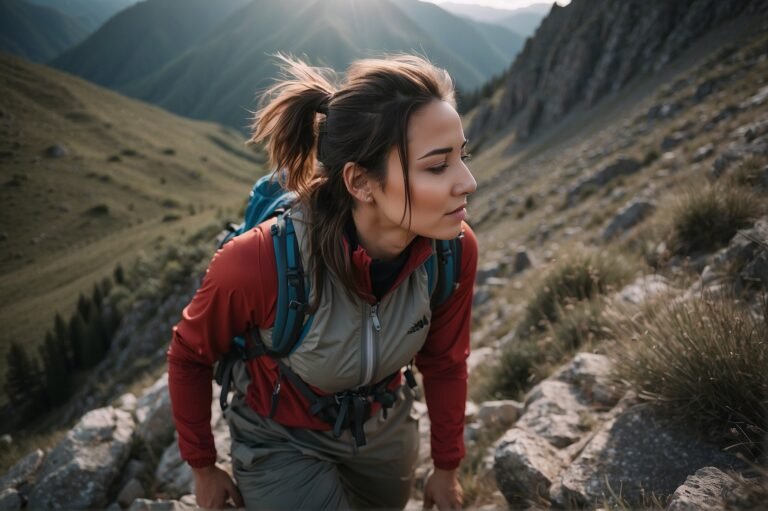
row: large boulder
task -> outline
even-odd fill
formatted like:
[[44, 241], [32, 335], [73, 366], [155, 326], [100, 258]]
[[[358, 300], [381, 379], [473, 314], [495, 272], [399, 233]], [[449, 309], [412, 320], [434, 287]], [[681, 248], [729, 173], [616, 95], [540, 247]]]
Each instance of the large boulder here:
[[574, 206], [583, 192], [590, 188], [599, 188], [604, 186], [619, 176], [624, 176], [631, 175], [639, 171], [643, 167], [635, 158], [621, 157], [592, 175], [580, 181], [566, 193], [566, 206]]
[[572, 385], [577, 388], [582, 399], [594, 407], [609, 408], [617, 404], [626, 389], [614, 379], [612, 372], [612, 364], [608, 357], [598, 354], [582, 352], [577, 354], [570, 362], [555, 373], [554, 378]]
[[735, 479], [717, 468], [713, 467], [704, 467], [686, 479], [683, 485], [677, 488], [672, 496], [666, 511], [718, 511], [726, 508], [724, 495], [736, 488], [737, 484]]
[[591, 428], [590, 410], [579, 395], [577, 389], [567, 383], [548, 379], [543, 381], [531, 390], [526, 399], [526, 410], [517, 422], [516, 426], [536, 434], [550, 442], [554, 447], [563, 448], [578, 441]]
[[130, 454], [134, 427], [134, 421], [130, 414], [112, 406], [89, 411], [44, 460], [28, 502], [27, 509], [43, 509], [58, 508], [79, 509], [102, 508], [107, 507], [110, 492]]
[[167, 371], [151, 386], [147, 389], [136, 402], [135, 415], [137, 422], [137, 436], [156, 452], [160, 452], [173, 439], [174, 425], [168, 388], [168, 376]]
[[654, 211], [656, 207], [653, 202], [637, 199], [630, 202], [617, 213], [607, 224], [602, 233], [602, 237], [603, 241], [608, 241], [619, 235], [624, 233], [639, 223]]
[[739, 466], [740, 462], [733, 456], [702, 440], [689, 428], [658, 415], [650, 405], [640, 405], [632, 408], [612, 420], [608, 421], [562, 475], [559, 495], [552, 495], [559, 504], [575, 503], [580, 506], [599, 506], [619, 492], [629, 505], [642, 506], [644, 496], [654, 494], [663, 498], [674, 493], [690, 474], [705, 466], [727, 468]]
[[514, 428], [507, 431], [503, 437], [497, 442], [494, 458], [494, 469], [497, 485], [509, 503], [513, 504], [521, 504], [527, 501], [538, 501], [547, 498], [550, 486], [567, 465], [568, 459], [562, 452], [552, 446], [548, 441], [536, 434], [519, 428]]

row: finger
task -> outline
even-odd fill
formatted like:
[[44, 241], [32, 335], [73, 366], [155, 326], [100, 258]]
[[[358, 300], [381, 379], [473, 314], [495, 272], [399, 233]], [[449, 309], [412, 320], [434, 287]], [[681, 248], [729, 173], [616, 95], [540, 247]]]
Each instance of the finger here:
[[226, 483], [226, 490], [229, 497], [232, 501], [236, 507], [244, 507], [244, 503], [241, 495], [237, 487], [229, 477]]

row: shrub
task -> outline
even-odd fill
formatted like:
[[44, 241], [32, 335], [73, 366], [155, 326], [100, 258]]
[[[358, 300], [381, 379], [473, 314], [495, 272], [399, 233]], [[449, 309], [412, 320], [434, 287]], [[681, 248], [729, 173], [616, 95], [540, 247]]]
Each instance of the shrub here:
[[491, 373], [488, 384], [488, 394], [496, 398], [509, 398], [520, 399], [525, 392], [530, 388], [534, 375], [535, 368], [542, 358], [535, 342], [530, 339], [515, 338], [503, 347], [499, 363]]
[[558, 319], [555, 323], [551, 323], [549, 327], [556, 349], [564, 355], [569, 355], [575, 352], [583, 346], [592, 344], [609, 336], [608, 325], [602, 314], [603, 306], [599, 300], [587, 300], [581, 302], [567, 304], [557, 312]]
[[605, 253], [596, 254], [582, 253], [562, 260], [546, 275], [540, 287], [526, 307], [525, 316], [518, 331], [524, 336], [534, 329], [542, 330], [550, 323], [556, 322], [563, 307], [579, 301], [590, 299], [600, 294], [604, 294], [627, 281], [630, 276], [630, 266], [623, 258]]
[[686, 255], [698, 252], [709, 252], [726, 245], [739, 229], [747, 227], [759, 216], [763, 208], [762, 202], [756, 194], [744, 188], [721, 186], [708, 186], [703, 189], [685, 195], [677, 205], [672, 214], [672, 230], [668, 245], [673, 252], [679, 255]]
[[709, 294], [686, 301], [665, 301], [660, 305], [647, 307], [642, 313], [612, 321], [612, 328], [621, 346], [616, 350], [618, 375], [633, 385], [642, 397], [653, 401], [689, 423], [694, 422], [720, 440], [743, 441], [744, 445], [756, 448], [765, 432], [765, 419], [768, 415], [768, 380], [765, 375], [768, 364], [768, 298], [764, 299], [760, 317], [727, 294]]
[[764, 157], [751, 157], [739, 163], [739, 165], [727, 174], [725, 181], [735, 186], [756, 187], [763, 185], [766, 165], [768, 165], [768, 158]]

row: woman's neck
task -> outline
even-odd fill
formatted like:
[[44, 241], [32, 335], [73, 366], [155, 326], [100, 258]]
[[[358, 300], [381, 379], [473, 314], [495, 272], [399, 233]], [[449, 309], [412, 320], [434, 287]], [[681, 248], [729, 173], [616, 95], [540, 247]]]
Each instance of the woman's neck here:
[[374, 209], [363, 205], [352, 210], [352, 217], [357, 234], [359, 243], [366, 251], [371, 258], [390, 262], [403, 252], [416, 236], [416, 234], [408, 231], [399, 226], [394, 225], [389, 222], [384, 223]]

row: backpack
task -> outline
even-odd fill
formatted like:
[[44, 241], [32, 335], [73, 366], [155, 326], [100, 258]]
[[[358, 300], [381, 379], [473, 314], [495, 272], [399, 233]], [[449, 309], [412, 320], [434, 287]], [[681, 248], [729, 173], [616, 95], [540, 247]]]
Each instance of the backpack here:
[[[221, 387], [220, 404], [222, 411], [228, 407], [227, 398], [232, 378], [232, 369], [238, 360], [246, 361], [266, 354], [277, 360], [280, 373], [288, 378], [312, 405], [310, 411], [334, 425], [334, 432], [338, 438], [343, 427], [352, 427], [346, 413], [332, 407], [340, 402], [337, 395], [320, 398], [287, 366], [280, 359], [286, 357], [299, 347], [312, 322], [313, 316], [307, 317], [309, 281], [303, 272], [298, 241], [290, 216], [285, 214], [296, 199], [296, 194], [285, 190], [274, 177], [274, 173], [263, 176], [253, 186], [242, 223], [238, 225], [229, 224], [218, 245], [219, 249], [235, 237], [246, 232], [273, 217], [278, 218], [271, 228], [278, 278], [278, 290], [275, 322], [272, 332], [272, 348], [267, 348], [261, 341], [257, 330], [249, 343], [244, 335], [236, 336], [232, 341], [230, 351], [216, 363], [215, 379]], [[445, 302], [459, 285], [461, 262], [461, 236], [451, 240], [434, 240], [434, 254], [424, 264], [427, 274], [432, 309]], [[400, 371], [371, 386], [367, 395], [381, 401], [384, 411], [394, 403], [394, 398], [386, 390], [387, 385]], [[353, 424], [358, 445], [365, 445], [362, 424]], [[275, 413], [280, 386], [279, 379], [272, 396], [271, 418]], [[409, 366], [404, 373], [409, 386], [416, 387], [416, 382]], [[359, 399], [352, 399], [343, 410], [349, 407], [368, 406]], [[358, 417], [362, 410], [354, 409]]]

